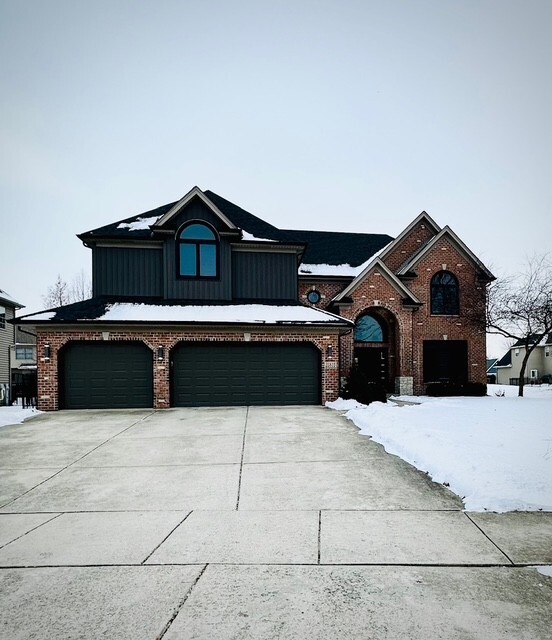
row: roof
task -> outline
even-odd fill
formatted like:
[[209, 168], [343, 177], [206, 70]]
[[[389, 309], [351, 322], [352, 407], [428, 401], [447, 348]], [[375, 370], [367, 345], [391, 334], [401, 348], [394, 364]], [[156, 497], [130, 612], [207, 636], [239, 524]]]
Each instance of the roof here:
[[487, 373], [497, 365], [498, 359], [496, 358], [489, 358], [487, 359], [486, 360], [486, 369]]
[[0, 290], [0, 303], [4, 303], [15, 308], [25, 308], [23, 307], [25, 306], [18, 302], [13, 298], [5, 291], [1, 289]]
[[289, 230], [284, 231], [297, 240], [308, 244], [303, 257], [303, 262], [309, 265], [322, 264], [333, 265], [347, 265], [351, 267], [358, 267], [392, 241], [392, 237], [385, 234], [375, 234], [321, 231]]
[[240, 303], [203, 304], [199, 302], [183, 304], [179, 301], [164, 301], [156, 299], [133, 301], [101, 296], [55, 309], [27, 315], [17, 319], [18, 323], [40, 324], [45, 323], [81, 324], [86, 323], [129, 323], [136, 322], [194, 324], [222, 324], [317, 325], [347, 327], [353, 323], [337, 315], [295, 303], [276, 304]]
[[[552, 344], [552, 334], [549, 334], [543, 337], [539, 334], [536, 334], [529, 336], [529, 343], [533, 344], [537, 343], [537, 346], [543, 346]], [[515, 348], [525, 348], [525, 339], [520, 339], [515, 342], [510, 349]]]
[[495, 365], [497, 367], [502, 367], [511, 366], [512, 362], [511, 350], [509, 349], [498, 361]]
[[[177, 212], [180, 204], [184, 205], [194, 194], [204, 199], [210, 201], [226, 222], [245, 232], [243, 240], [256, 239], [303, 245], [307, 243], [307, 248], [303, 256], [303, 262], [309, 265], [316, 264], [341, 265], [354, 268], [361, 265], [390, 242], [393, 238], [385, 234], [375, 234], [296, 230], [282, 230], [229, 201], [210, 190], [200, 191], [196, 186], [180, 200], [115, 222], [77, 235], [81, 240], [130, 238], [134, 240], [152, 239], [152, 227]], [[330, 273], [327, 275], [355, 275], [351, 273]]]
[[468, 258], [479, 268], [481, 273], [490, 281], [497, 279], [454, 232], [448, 225], [442, 229], [425, 244], [412, 256], [404, 263], [397, 273], [399, 276], [406, 275], [413, 270], [425, 254], [429, 252], [439, 241], [446, 237], [453, 241], [456, 245], [464, 254]]

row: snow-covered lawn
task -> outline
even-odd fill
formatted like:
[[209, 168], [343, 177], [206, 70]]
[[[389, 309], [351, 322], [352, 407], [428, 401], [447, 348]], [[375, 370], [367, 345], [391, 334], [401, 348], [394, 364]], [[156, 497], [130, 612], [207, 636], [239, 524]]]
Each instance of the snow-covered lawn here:
[[525, 387], [525, 398], [517, 398], [517, 387], [489, 385], [487, 397], [452, 397], [448, 398], [404, 397], [400, 399], [420, 403], [414, 406], [397, 406], [394, 402], [376, 403], [366, 406], [350, 401], [339, 400], [328, 404], [331, 408], [348, 411], [346, 416], [358, 426], [362, 434], [370, 436], [390, 453], [398, 456], [427, 473], [436, 481], [444, 484], [464, 499], [466, 510], [503, 512], [517, 510], [539, 510], [552, 511], [552, 386]]
[[27, 409], [24, 409], [20, 406], [2, 406], [0, 409], [0, 427], [21, 423], [26, 419], [41, 413], [40, 411], [31, 408]]

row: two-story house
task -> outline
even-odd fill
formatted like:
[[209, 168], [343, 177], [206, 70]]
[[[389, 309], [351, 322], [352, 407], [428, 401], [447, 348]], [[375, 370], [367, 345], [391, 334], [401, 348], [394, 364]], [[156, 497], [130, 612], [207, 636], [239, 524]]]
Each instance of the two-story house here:
[[80, 240], [92, 250], [93, 296], [90, 300], [31, 315], [18, 322], [35, 325], [38, 338], [39, 408], [155, 407], [211, 405], [318, 404], [336, 398], [353, 362], [391, 391], [421, 394], [429, 381], [444, 380], [485, 382], [485, 328], [470, 311], [485, 300], [487, 284], [494, 277], [449, 227], [441, 228], [423, 212], [394, 240], [388, 235], [280, 230], [212, 192], [194, 188], [179, 201], [79, 235]]
[[9, 321], [15, 319], [15, 314], [17, 309], [23, 308], [23, 305], [18, 302], [14, 299], [5, 291], [0, 288], [0, 405], [5, 404], [9, 401], [10, 396], [11, 374], [11, 350], [16, 341], [16, 330], [14, 325]]
[[[552, 380], [552, 333], [542, 338], [540, 337], [531, 339], [530, 346], [535, 345], [527, 361], [525, 371], [525, 382], [535, 384], [543, 382], [550, 383]], [[519, 384], [521, 367], [526, 351], [525, 342], [520, 340], [516, 342], [510, 347], [506, 353], [496, 364], [498, 384]]]

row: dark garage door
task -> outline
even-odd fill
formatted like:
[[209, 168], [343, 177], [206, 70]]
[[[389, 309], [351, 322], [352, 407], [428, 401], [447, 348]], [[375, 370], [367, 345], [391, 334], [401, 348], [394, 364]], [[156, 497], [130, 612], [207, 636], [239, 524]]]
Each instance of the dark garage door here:
[[209, 344], [183, 343], [175, 348], [172, 358], [173, 406], [223, 406], [320, 404], [320, 355], [315, 346], [308, 343], [213, 343]]
[[61, 387], [61, 406], [66, 409], [109, 408], [148, 408], [153, 406], [153, 352], [143, 343], [135, 342], [92, 342], [70, 344], [64, 350], [60, 361]]

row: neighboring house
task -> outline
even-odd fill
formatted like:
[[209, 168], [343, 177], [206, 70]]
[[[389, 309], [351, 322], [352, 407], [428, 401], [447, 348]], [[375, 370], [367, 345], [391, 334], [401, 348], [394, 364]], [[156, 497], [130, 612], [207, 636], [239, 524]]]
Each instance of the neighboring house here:
[[34, 327], [25, 327], [15, 326], [15, 343], [11, 345], [10, 350], [11, 384], [11, 400], [22, 399], [26, 402], [30, 401], [35, 402], [36, 394], [37, 361], [36, 352], [36, 335], [34, 332]]
[[[552, 382], [552, 333], [545, 338], [540, 340], [530, 355], [527, 362], [525, 372], [525, 381], [531, 383]], [[499, 360], [496, 366], [497, 370], [497, 384], [511, 384], [515, 385], [519, 384], [519, 380], [521, 367], [526, 351], [521, 340], [510, 347], [506, 354]]]
[[449, 227], [440, 228], [424, 211], [394, 240], [388, 235], [281, 230], [215, 194], [195, 187], [179, 201], [79, 235], [80, 240], [92, 251], [93, 293], [92, 299], [24, 317], [19, 323], [35, 325], [38, 338], [39, 408], [156, 407], [209, 405], [318, 404], [335, 399], [354, 362], [372, 379], [399, 393], [423, 393], [428, 382], [449, 380], [486, 383], [485, 328], [471, 310], [485, 303], [487, 284], [495, 278]]
[[16, 342], [16, 330], [14, 326], [10, 321], [15, 317], [15, 313], [17, 309], [23, 308], [23, 305], [19, 303], [14, 299], [5, 291], [0, 288], [0, 405], [5, 404], [9, 401], [9, 394], [11, 375], [10, 367], [11, 347]]
[[498, 362], [498, 358], [486, 358], [486, 365], [487, 383], [492, 384], [497, 384], [497, 371], [496, 366]]

